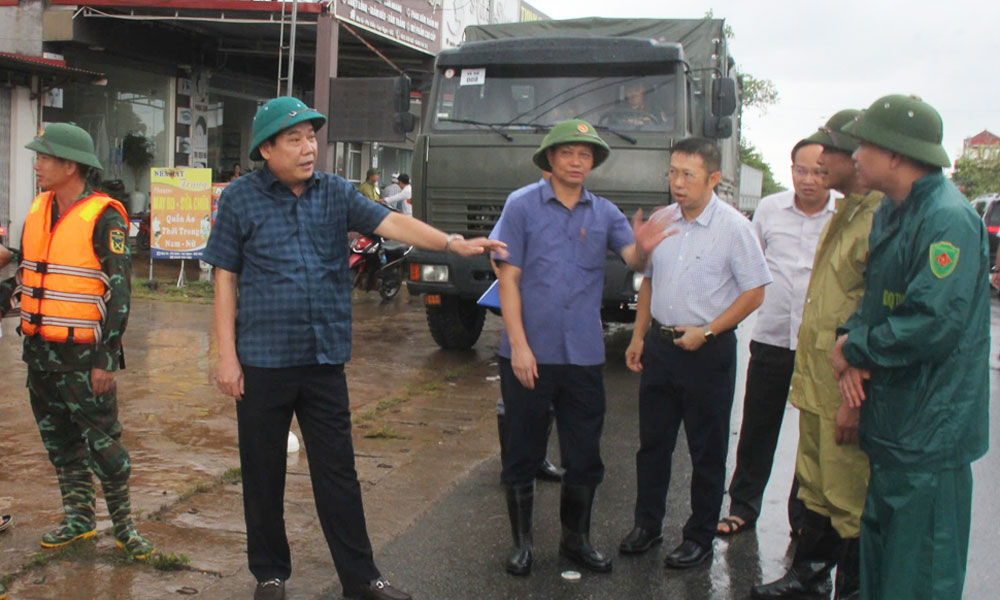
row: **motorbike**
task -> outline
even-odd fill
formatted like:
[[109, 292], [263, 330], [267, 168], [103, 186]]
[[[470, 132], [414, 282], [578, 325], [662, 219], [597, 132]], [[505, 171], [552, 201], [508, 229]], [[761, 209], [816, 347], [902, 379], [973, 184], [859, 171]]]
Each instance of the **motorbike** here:
[[387, 240], [372, 233], [372, 236], [360, 235], [351, 242], [350, 249], [349, 264], [353, 287], [367, 291], [377, 290], [382, 299], [386, 301], [396, 296], [401, 288], [405, 271], [406, 256], [412, 251], [413, 247], [393, 240]]

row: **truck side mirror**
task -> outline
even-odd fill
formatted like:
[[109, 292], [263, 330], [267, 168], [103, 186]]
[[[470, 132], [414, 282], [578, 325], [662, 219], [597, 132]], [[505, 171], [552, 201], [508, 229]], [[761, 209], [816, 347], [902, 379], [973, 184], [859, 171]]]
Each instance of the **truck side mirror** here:
[[412, 132], [415, 128], [416, 120], [413, 114], [408, 112], [400, 112], [395, 115], [393, 124], [393, 128], [396, 133], [404, 134]]
[[733, 115], [736, 109], [737, 103], [735, 81], [730, 78], [726, 77], [724, 78], [717, 78], [712, 80], [711, 101], [711, 111], [713, 115], [721, 117], [727, 117]]
[[704, 124], [704, 137], [712, 139], [722, 139], [729, 138], [733, 133], [733, 125], [731, 117], [727, 116], [723, 116], [707, 115]]
[[410, 78], [404, 75], [395, 78], [393, 86], [393, 103], [394, 107], [397, 112], [408, 112], [410, 107]]

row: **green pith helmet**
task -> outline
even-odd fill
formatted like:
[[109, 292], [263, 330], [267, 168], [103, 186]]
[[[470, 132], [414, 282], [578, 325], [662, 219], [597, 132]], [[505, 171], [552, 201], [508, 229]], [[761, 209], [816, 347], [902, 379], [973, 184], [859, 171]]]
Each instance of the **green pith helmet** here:
[[571, 119], [559, 123], [550, 130], [533, 156], [533, 163], [543, 170], [551, 172], [551, 167], [547, 155], [547, 149], [557, 145], [571, 143], [584, 143], [591, 144], [594, 149], [594, 156], [593, 167], [595, 168], [605, 161], [610, 153], [610, 148], [598, 134], [592, 125], [585, 121], [577, 119]]
[[259, 109], [254, 119], [252, 128], [253, 134], [253, 139], [249, 155], [251, 160], [263, 160], [258, 149], [261, 143], [284, 130], [304, 121], [311, 121], [315, 130], [319, 130], [327, 121], [326, 117], [314, 109], [308, 107], [301, 101], [296, 98], [288, 96], [271, 99]]
[[823, 145], [824, 147], [852, 154], [860, 144], [857, 138], [842, 131], [844, 126], [854, 121], [861, 115], [861, 111], [856, 109], [846, 109], [838, 112], [834, 115], [812, 135], [808, 137], [806, 141]]
[[80, 127], [67, 123], [54, 123], [46, 127], [43, 133], [27, 144], [25, 148], [44, 154], [68, 160], [100, 170], [104, 170], [95, 152], [95, 145], [90, 135]]
[[841, 130], [864, 141], [881, 147], [926, 164], [942, 167], [951, 166], [946, 150], [942, 147], [943, 131], [942, 119], [936, 110], [916, 96], [896, 95], [888, 95], [877, 100], [866, 110], [856, 122], [849, 123]]

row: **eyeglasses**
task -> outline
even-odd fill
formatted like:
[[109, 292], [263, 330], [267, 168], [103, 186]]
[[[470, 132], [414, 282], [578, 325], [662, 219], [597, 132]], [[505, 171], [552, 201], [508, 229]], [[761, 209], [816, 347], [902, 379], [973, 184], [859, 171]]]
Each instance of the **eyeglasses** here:
[[797, 165], [793, 165], [792, 170], [793, 174], [798, 177], [804, 178], [811, 175], [817, 178], [823, 178], [826, 174], [826, 170], [820, 168], [810, 169]]

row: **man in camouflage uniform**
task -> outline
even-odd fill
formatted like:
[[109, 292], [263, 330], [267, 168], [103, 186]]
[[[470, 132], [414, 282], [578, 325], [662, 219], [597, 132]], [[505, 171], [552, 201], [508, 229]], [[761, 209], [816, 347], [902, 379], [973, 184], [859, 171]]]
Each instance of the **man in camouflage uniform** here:
[[[86, 176], [90, 169], [101, 169], [91, 137], [83, 130], [70, 124], [54, 123], [25, 147], [38, 153], [34, 167], [39, 186], [45, 191], [36, 198], [31, 212], [52, 210], [44, 219], [51, 231], [30, 224], [39, 217], [29, 213], [22, 239], [22, 252], [13, 256], [20, 266], [18, 276], [0, 283], [0, 313], [22, 304], [23, 359], [28, 365], [27, 383], [32, 408], [44, 445], [57, 474], [65, 515], [57, 527], [42, 536], [41, 546], [55, 549], [96, 534], [95, 492], [90, 471], [98, 475], [113, 524], [117, 545], [135, 558], [144, 559], [152, 554], [153, 546], [137, 533], [132, 523], [128, 483], [130, 472], [129, 454], [120, 441], [122, 428], [117, 416], [115, 371], [124, 365], [121, 342], [129, 313], [131, 264], [127, 241], [127, 222], [120, 204], [91, 189]], [[94, 205], [93, 200], [107, 203], [94, 224], [90, 240], [104, 276], [104, 315], [89, 343], [80, 343], [90, 331], [69, 327], [69, 340], [55, 341], [44, 315], [48, 309], [38, 309], [39, 321], [33, 321], [25, 309], [29, 301], [41, 306], [54, 295], [48, 286], [61, 265], [51, 261], [40, 263], [26, 259], [28, 246], [38, 244], [28, 236], [52, 235], [57, 241], [55, 223], [62, 225], [76, 208]], [[32, 288], [25, 281], [40, 274], [44, 283]]]

